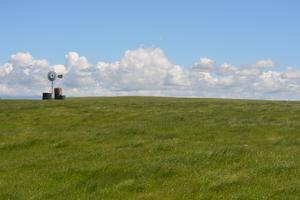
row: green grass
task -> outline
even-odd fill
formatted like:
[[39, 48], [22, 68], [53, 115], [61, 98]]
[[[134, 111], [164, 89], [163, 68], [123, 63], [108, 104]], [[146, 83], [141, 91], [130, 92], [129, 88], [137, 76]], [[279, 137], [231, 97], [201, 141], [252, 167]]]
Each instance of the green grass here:
[[148, 97], [118, 97], [114, 98], [77, 98], [61, 101], [0, 100], [0, 199], [300, 199], [300, 102], [290, 102], [202, 99], [164, 98]]

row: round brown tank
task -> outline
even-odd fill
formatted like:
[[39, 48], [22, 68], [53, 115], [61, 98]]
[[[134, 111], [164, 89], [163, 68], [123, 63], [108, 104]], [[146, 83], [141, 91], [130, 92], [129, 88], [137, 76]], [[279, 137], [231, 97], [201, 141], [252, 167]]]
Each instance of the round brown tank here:
[[61, 95], [62, 97], [62, 88], [54, 88], [54, 91], [55, 99], [59, 99], [60, 97]]

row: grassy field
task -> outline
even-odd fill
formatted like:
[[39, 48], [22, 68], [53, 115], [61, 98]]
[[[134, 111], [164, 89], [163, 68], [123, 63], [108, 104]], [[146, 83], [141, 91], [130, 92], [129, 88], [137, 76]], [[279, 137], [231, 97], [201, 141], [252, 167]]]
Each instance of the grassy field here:
[[284, 102], [262, 101], [170, 98], [142, 97], [118, 97], [114, 98], [77, 98], [61, 101], [0, 100], [0, 199], [201, 199], [300, 199], [300, 102]]

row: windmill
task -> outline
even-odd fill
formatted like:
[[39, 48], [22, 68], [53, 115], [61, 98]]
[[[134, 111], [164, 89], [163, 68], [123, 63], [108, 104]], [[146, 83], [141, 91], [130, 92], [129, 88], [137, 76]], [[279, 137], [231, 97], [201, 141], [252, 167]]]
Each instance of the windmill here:
[[[51, 82], [51, 92], [49, 93], [43, 93], [43, 99], [52, 99], [54, 91], [54, 82], [57, 78], [62, 79], [63, 77], [63, 75], [61, 74], [58, 75], [55, 71], [49, 71], [48, 73], [48, 77], [47, 75], [49, 81]], [[58, 89], [60, 89], [60, 93], [61, 92], [61, 88]], [[59, 95], [62, 96], [61, 94]]]
[[63, 77], [63, 75], [62, 74], [58, 75], [57, 74], [55, 71], [49, 71], [48, 74], [48, 80], [51, 81], [51, 92], [53, 95], [54, 89], [54, 81], [57, 79], [55, 78], [59, 78], [62, 79]]

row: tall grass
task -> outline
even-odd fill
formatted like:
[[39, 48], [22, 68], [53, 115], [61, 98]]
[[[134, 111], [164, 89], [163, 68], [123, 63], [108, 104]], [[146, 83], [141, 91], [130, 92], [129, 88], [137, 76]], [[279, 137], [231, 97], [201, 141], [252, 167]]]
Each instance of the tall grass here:
[[77, 98], [60, 101], [0, 100], [0, 199], [300, 199], [300, 102], [290, 102], [206, 99], [163, 98], [145, 97], [116, 97], [114, 98]]

